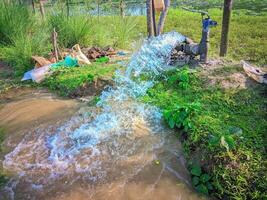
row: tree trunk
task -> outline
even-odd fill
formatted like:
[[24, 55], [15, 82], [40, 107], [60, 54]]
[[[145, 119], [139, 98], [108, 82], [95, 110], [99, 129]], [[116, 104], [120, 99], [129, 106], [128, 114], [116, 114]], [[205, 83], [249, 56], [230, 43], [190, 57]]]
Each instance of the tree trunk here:
[[40, 5], [40, 11], [43, 19], [44, 17], [45, 19], [45, 12], [43, 2], [42, 0], [39, 1]]
[[164, 9], [161, 13], [158, 25], [157, 34], [158, 35], [160, 35], [163, 31], [164, 26], [167, 15], [168, 10], [170, 6], [170, 0], [166, 0], [164, 1], [165, 3], [165, 7]]
[[153, 34], [152, 18], [152, 1], [150, 0], [146, 0], [147, 17], [147, 27], [148, 37], [149, 37], [153, 36], [154, 32]]
[[220, 56], [226, 56], [227, 52], [228, 44], [228, 39], [230, 23], [231, 13], [232, 8], [233, 0], [224, 0], [224, 6], [223, 17], [222, 26], [221, 39], [220, 52]]

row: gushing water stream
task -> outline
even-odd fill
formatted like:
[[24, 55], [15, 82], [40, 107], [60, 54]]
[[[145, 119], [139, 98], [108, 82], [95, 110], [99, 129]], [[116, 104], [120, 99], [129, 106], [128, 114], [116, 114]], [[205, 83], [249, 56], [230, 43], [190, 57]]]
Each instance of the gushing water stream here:
[[[133, 55], [124, 73], [118, 71], [115, 78], [115, 86], [104, 91], [101, 96], [96, 108], [89, 112], [85, 110], [80, 114], [72, 117], [69, 121], [58, 127], [40, 128], [27, 134], [14, 150], [7, 154], [3, 162], [4, 168], [15, 175], [1, 193], [7, 199], [73, 199], [77, 200], [84, 199], [116, 199], [120, 200], [135, 199], [199, 199], [199, 197], [190, 190], [189, 176], [185, 167], [180, 145], [172, 131], [162, 125], [161, 113], [158, 108], [138, 102], [137, 97], [144, 95], [149, 88], [153, 86], [155, 76], [166, 70], [170, 53], [177, 43], [185, 40], [184, 36], [177, 33], [171, 32], [145, 42], [139, 51]], [[149, 81], [142, 81], [138, 78], [142, 75], [151, 77]]]

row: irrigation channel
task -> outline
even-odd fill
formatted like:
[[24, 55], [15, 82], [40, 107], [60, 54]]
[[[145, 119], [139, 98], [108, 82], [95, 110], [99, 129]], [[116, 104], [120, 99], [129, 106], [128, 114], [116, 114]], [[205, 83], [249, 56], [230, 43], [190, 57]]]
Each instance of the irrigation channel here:
[[[190, 187], [190, 176], [186, 168], [180, 144], [174, 133], [163, 125], [161, 112], [158, 108], [139, 102], [138, 98], [146, 93], [147, 89], [153, 86], [155, 77], [168, 68], [168, 58], [171, 51], [185, 37], [175, 32], [171, 32], [145, 42], [140, 50], [133, 55], [123, 72], [117, 71], [115, 78], [115, 86], [109, 88], [102, 92], [96, 107], [90, 110], [84, 109], [63, 123], [47, 127], [41, 127], [28, 132], [24, 137], [4, 158], [3, 166], [13, 177], [3, 189], [0, 196], [6, 199], [49, 199], [102, 200], [106, 199], [123, 200], [130, 199], [161, 200], [166, 199], [170, 200], [179, 199], [186, 200], [201, 199]], [[142, 81], [143, 76], [150, 77], [149, 81]]]

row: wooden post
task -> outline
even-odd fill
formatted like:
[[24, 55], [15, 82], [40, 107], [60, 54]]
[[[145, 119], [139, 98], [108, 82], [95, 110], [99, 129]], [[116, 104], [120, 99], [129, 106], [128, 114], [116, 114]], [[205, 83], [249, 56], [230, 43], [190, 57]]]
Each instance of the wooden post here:
[[153, 32], [152, 21], [152, 0], [146, 0], [147, 17], [147, 27], [148, 37], [149, 37], [153, 36]]
[[53, 51], [55, 52], [53, 52], [56, 59], [56, 61], [57, 63], [59, 59], [58, 55], [58, 51], [57, 38], [58, 35], [54, 27], [52, 34], [52, 39]]
[[98, 22], [100, 19], [100, 0], [97, 0], [97, 8], [98, 18]]
[[45, 12], [43, 2], [42, 0], [39, 1], [40, 5], [40, 10], [43, 20], [45, 17]]
[[69, 0], [66, 1], [67, 11], [67, 17], [71, 16], [70, 15], [70, 9], [69, 4]]
[[125, 5], [124, 0], [120, 0], [120, 5], [119, 3], [120, 9], [120, 13], [121, 17], [124, 17], [125, 15], [124, 11]]
[[158, 35], [160, 35], [163, 31], [164, 26], [167, 15], [168, 10], [170, 6], [170, 0], [165, 0], [164, 3], [165, 1], [165, 6], [163, 11], [161, 13], [158, 25], [157, 34]]
[[35, 12], [35, 5], [34, 0], [31, 1], [33, 12], [34, 14]]
[[220, 56], [224, 57], [227, 54], [228, 42], [229, 28], [230, 24], [231, 12], [232, 8], [233, 0], [224, 0], [224, 6], [223, 15], [222, 26], [221, 39], [220, 52]]
[[152, 16], [153, 30], [153, 35], [156, 36], [157, 36], [157, 31], [155, 30], [157, 30], [156, 26], [156, 22], [155, 9], [155, 4], [154, 0], [152, 0]]

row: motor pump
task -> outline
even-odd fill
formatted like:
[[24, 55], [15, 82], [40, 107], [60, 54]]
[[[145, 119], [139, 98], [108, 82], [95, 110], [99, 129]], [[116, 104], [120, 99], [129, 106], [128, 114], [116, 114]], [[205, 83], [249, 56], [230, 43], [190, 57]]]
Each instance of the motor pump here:
[[[210, 28], [216, 26], [217, 26], [217, 22], [211, 19], [207, 12], [201, 11], [200, 11], [185, 9], [192, 12], [196, 12], [201, 13], [202, 17], [202, 35], [201, 40], [199, 44], [193, 42], [191, 39], [187, 38], [185, 39], [184, 43], [180, 43], [180, 44], [176, 46], [175, 50], [177, 51], [175, 52], [181, 52], [185, 54], [186, 56], [190, 56], [191, 59], [199, 55], [200, 57], [200, 62], [203, 63], [207, 63], [208, 54], [209, 46], [209, 36]], [[208, 16], [204, 18], [205, 15], [207, 15]]]

